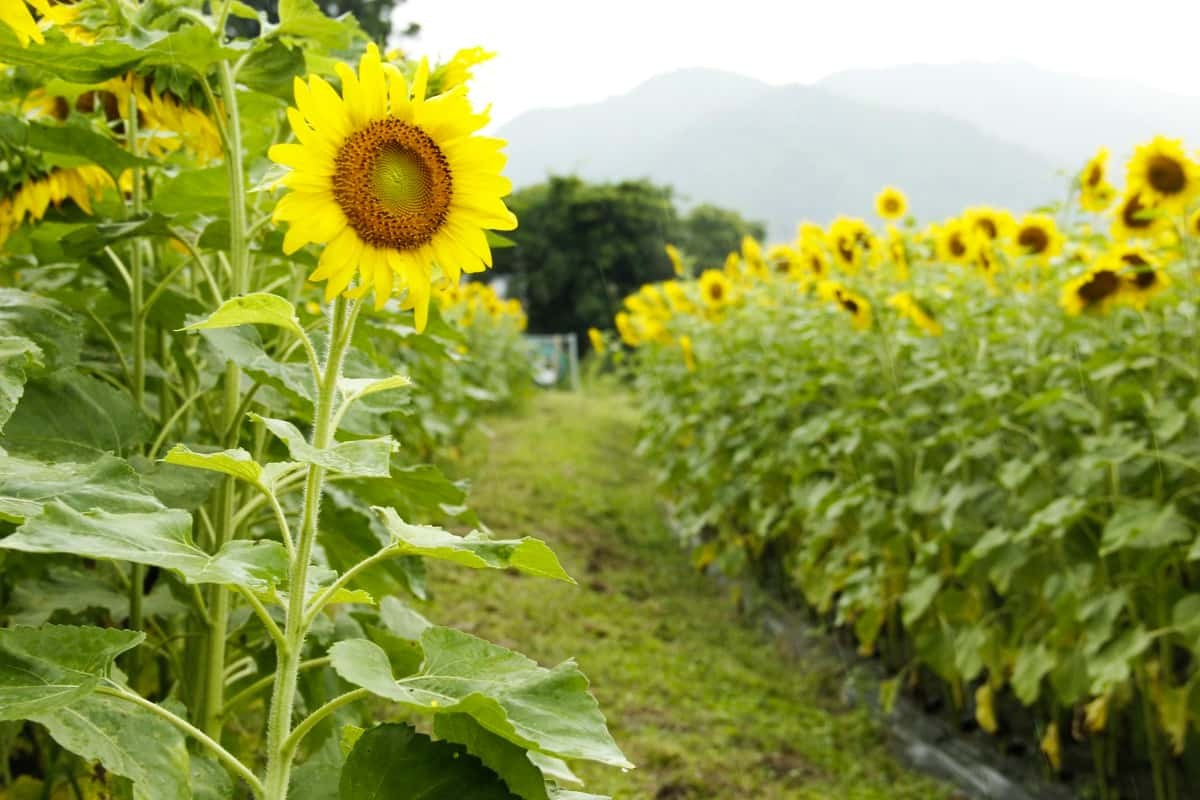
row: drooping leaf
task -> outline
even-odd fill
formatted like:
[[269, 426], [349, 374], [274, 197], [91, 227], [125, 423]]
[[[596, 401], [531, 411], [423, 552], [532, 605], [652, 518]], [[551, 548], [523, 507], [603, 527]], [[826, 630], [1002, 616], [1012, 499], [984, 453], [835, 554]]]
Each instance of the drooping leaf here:
[[262, 589], [280, 584], [287, 571], [287, 553], [279, 542], [236, 540], [227, 543], [214, 555], [208, 554], [191, 540], [192, 522], [189, 513], [176, 509], [148, 512], [112, 513], [101, 511], [79, 512], [59, 500], [45, 504], [42, 515], [28, 519], [14, 534], [0, 540], [0, 548], [35, 553], [67, 553], [91, 558], [119, 560], [176, 570], [190, 583], [233, 584]]
[[244, 62], [238, 73], [239, 82], [256, 91], [292, 101], [293, 77], [304, 75], [306, 71], [305, 58], [302, 48], [286, 46], [282, 41], [263, 41], [257, 45], [250, 57]]
[[393, 546], [399, 554], [411, 554], [448, 561], [473, 568], [515, 569], [530, 574], [574, 583], [573, 579], [565, 572], [551, 549], [543, 542], [532, 537], [510, 540], [494, 540], [477, 531], [461, 537], [437, 527], [405, 523], [393, 509], [376, 508], [386, 528], [393, 537]]
[[189, 325], [184, 329], [191, 331], [226, 328], [257, 324], [282, 328], [302, 338], [305, 334], [291, 302], [277, 295], [263, 292], [257, 292], [227, 300], [206, 319]]
[[265, 352], [256, 331], [251, 328], [202, 330], [201, 335], [221, 356], [239, 365], [251, 378], [283, 393], [300, 407], [311, 408], [315, 398], [312, 375], [307, 364], [294, 362], [278, 362]]
[[275, 483], [281, 475], [295, 467], [293, 462], [278, 462], [264, 466], [257, 463], [249, 453], [239, 448], [209, 453], [196, 453], [180, 443], [174, 446], [162, 460], [167, 463], [225, 474], [253, 485], [266, 493], [274, 493]]
[[[119, 145], [110, 137], [82, 124], [53, 124], [29, 121], [7, 115], [0, 118], [0, 141], [17, 148], [56, 154], [58, 164], [65, 166], [75, 166], [96, 163], [115, 178], [125, 170], [152, 164], [149, 160], [135, 156]], [[0, 53], [5, 49], [0, 43]], [[7, 63], [14, 63], [0, 56]]]
[[103, 222], [82, 227], [63, 238], [61, 242], [65, 255], [79, 257], [90, 255], [117, 242], [133, 238], [175, 238], [168, 219], [160, 214], [152, 214], [141, 218], [117, 222]]
[[[106, 612], [111, 620], [123, 620], [129, 613], [129, 588], [119, 582], [116, 571], [105, 565], [90, 569], [73, 564], [57, 563], [50, 566], [43, 576], [23, 578], [13, 586], [10, 601], [6, 611], [11, 624], [35, 626], [45, 624], [59, 611], [71, 614], [81, 614], [91, 611]], [[148, 617], [167, 617], [189, 614], [190, 608], [175, 598], [168, 581], [157, 581], [151, 592], [143, 597], [143, 614]]]
[[336, 19], [330, 17], [312, 0], [280, 0], [278, 7], [279, 25], [269, 34], [286, 42], [308, 48], [319, 44], [318, 50], [343, 50], [349, 47], [353, 40], [363, 34], [351, 14], [344, 14]]
[[252, 413], [251, 417], [263, 423], [270, 431], [287, 445], [290, 454], [296, 461], [317, 465], [336, 473], [350, 477], [373, 478], [390, 476], [390, 456], [397, 446], [391, 436], [337, 443], [326, 449], [313, 447], [299, 429], [288, 421], [263, 417]]
[[191, 800], [189, 755], [184, 737], [177, 729], [156, 715], [124, 700], [106, 695], [92, 695], [79, 699], [68, 706], [34, 716], [33, 720], [43, 725], [59, 745], [89, 761], [97, 761], [108, 771], [128, 778], [132, 783], [134, 800]]
[[136, 473], [125, 460], [109, 455], [102, 455], [90, 462], [63, 461], [50, 463], [9, 455], [0, 455], [0, 518], [16, 523], [40, 514], [46, 502], [57, 500], [79, 511], [99, 509], [115, 512], [152, 512], [165, 508], [154, 496], [143, 488]]
[[580, 758], [621, 767], [632, 767], [611, 738], [595, 699], [587, 692], [588, 681], [572, 661], [547, 670], [524, 656], [460, 631], [436, 626], [426, 630], [420, 638], [425, 661], [418, 673], [395, 681], [385, 652], [372, 642], [360, 639], [337, 642], [330, 650], [333, 668], [344, 680], [403, 705], [429, 713], [466, 713], [492, 732], [523, 747], [566, 758]]
[[141, 60], [141, 54], [133, 47], [117, 41], [109, 41], [82, 48], [68, 39], [57, 28], [45, 32], [45, 42], [35, 47], [24, 47], [10, 28], [0, 25], [0, 61], [9, 65], [43, 70], [70, 82], [84, 84], [100, 83], [130, 70]]
[[343, 768], [338, 800], [424, 800], [435, 797], [459, 800], [517, 800], [498, 776], [460, 746], [433, 740], [406, 724], [384, 724], [366, 731], [356, 743]]
[[159, 187], [150, 207], [157, 212], [170, 215], [201, 214], [218, 215], [227, 213], [229, 206], [227, 169], [222, 165], [212, 167], [186, 170], [164, 181]]
[[28, 373], [41, 365], [41, 351], [33, 341], [23, 337], [0, 336], [0, 432], [4, 427], [23, 395]]
[[48, 625], [36, 628], [22, 626], [0, 629], [0, 720], [22, 720], [67, 706], [92, 692], [106, 674], [114, 659], [142, 642], [145, 634], [135, 631], [74, 626]]

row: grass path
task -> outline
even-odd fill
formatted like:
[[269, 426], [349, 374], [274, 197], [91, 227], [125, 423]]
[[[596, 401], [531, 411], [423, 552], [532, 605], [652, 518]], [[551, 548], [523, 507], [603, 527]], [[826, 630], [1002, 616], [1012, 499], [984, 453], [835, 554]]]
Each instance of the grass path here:
[[799, 663], [739, 615], [725, 591], [693, 570], [663, 524], [650, 476], [632, 454], [637, 418], [622, 397], [543, 394], [524, 413], [491, 421], [491, 437], [480, 437], [468, 451], [466, 472], [475, 476], [471, 504], [499, 536], [535, 535], [550, 542], [578, 587], [523, 576], [431, 567], [430, 585], [436, 596], [421, 610], [440, 623], [453, 625], [519, 650], [547, 665], [574, 656], [590, 679], [616, 739], [639, 769], [628, 772], [580, 764], [588, 789], [624, 800], [702, 798], [861, 800], [936, 800], [950, 796], [944, 788], [903, 768], [888, 754], [881, 733], [860, 713], [840, 706], [837, 661], [811, 657]]

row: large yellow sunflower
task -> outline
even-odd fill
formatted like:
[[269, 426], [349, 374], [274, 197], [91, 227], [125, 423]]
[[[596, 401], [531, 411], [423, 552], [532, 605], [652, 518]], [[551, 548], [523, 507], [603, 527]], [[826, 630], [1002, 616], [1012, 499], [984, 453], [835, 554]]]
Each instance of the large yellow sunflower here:
[[908, 205], [907, 198], [901, 190], [893, 186], [886, 186], [875, 196], [875, 208], [877, 215], [885, 220], [892, 221], [902, 218], [906, 214]]
[[8, 195], [0, 198], [0, 244], [4, 243], [13, 232], [27, 221], [41, 221], [50, 207], [60, 208], [64, 202], [70, 200], [86, 214], [92, 215], [92, 201], [100, 197], [106, 189], [113, 186], [112, 178], [100, 167], [93, 165], [85, 165], [80, 167], [60, 168], [39, 177], [27, 179]]
[[296, 105], [287, 112], [298, 142], [272, 146], [269, 157], [293, 170], [281, 180], [291, 191], [275, 206], [274, 220], [290, 222], [283, 249], [289, 255], [310, 242], [326, 245], [310, 281], [326, 281], [326, 299], [348, 291], [359, 297], [373, 290], [378, 308], [399, 288], [406, 291], [405, 306], [413, 308], [417, 330], [424, 330], [435, 268], [454, 284], [463, 272], [481, 272], [493, 263], [484, 229], [512, 230], [518, 222], [501, 199], [511, 191], [511, 183], [500, 174], [505, 162], [502, 140], [472, 135], [487, 123], [488, 115], [473, 113], [463, 86], [427, 99], [428, 65], [421, 62], [410, 85], [396, 66], [382, 63], [377, 47], [370, 45], [360, 61], [358, 74], [342, 63], [336, 67], [343, 87], [341, 97], [318, 75], [294, 82]]
[[967, 263], [973, 259], [979, 245], [981, 235], [975, 232], [959, 219], [950, 219], [938, 228], [935, 248], [938, 259], [948, 263]]
[[1113, 218], [1111, 228], [1112, 236], [1119, 240], [1134, 238], [1152, 238], [1169, 226], [1169, 221], [1157, 206], [1147, 201], [1144, 195], [1136, 191], [1128, 191], [1112, 212]]
[[1173, 211], [1183, 211], [1200, 190], [1200, 167], [1187, 156], [1181, 141], [1158, 136], [1148, 143], [1139, 145], [1127, 166], [1127, 190], [1140, 192], [1147, 203], [1160, 206]]
[[1064, 284], [1060, 297], [1060, 306], [1070, 315], [1074, 316], [1084, 312], [1103, 313], [1119, 300], [1124, 285], [1120, 274], [1108, 265], [1099, 264], [1094, 268]]
[[1061, 252], [1064, 239], [1053, 218], [1045, 214], [1029, 214], [1024, 217], [1018, 225], [1014, 236], [1013, 245], [1015, 254], [1030, 257], [1041, 263], [1046, 263]]
[[707, 307], [712, 310], [717, 310], [732, 301], [732, 284], [727, 275], [722, 270], [708, 269], [701, 274], [699, 281], [702, 299]]

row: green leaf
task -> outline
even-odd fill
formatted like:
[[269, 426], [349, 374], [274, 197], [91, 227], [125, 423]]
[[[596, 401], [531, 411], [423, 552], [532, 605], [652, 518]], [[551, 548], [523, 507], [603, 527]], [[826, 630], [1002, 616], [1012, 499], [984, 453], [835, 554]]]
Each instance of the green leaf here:
[[0, 446], [29, 455], [78, 458], [85, 453], [91, 457], [100, 452], [129, 452], [150, 434], [150, 421], [137, 407], [128, 393], [98, 379], [75, 372], [68, 372], [28, 382], [21, 401], [5, 426]]
[[525, 573], [574, 583], [573, 579], [564, 571], [554, 553], [543, 541], [530, 537], [507, 540], [494, 540], [477, 531], [462, 537], [436, 527], [405, 523], [394, 510], [375, 507], [392, 538], [398, 554], [412, 554], [451, 562], [472, 568], [515, 569]]
[[1056, 666], [1057, 660], [1054, 654], [1041, 642], [1033, 646], [1026, 646], [1019, 651], [1015, 660], [1011, 684], [1017, 697], [1025, 705], [1032, 705], [1038, 698], [1042, 678]]
[[167, 238], [175, 238], [167, 218], [159, 214], [153, 214], [138, 219], [119, 222], [107, 222], [84, 226], [68, 235], [62, 239], [63, 251], [66, 255], [79, 258], [90, 255], [110, 245], [127, 239], [148, 237]]
[[143, 642], [144, 634], [136, 631], [73, 626], [48, 625], [38, 628], [20, 626], [0, 629], [0, 720], [22, 720], [70, 705], [92, 692], [106, 674], [116, 656]]
[[291, 101], [293, 94], [293, 79], [306, 73], [305, 57], [301, 48], [287, 46], [279, 41], [260, 41], [251, 55], [243, 64], [238, 73], [239, 82], [253, 90]]
[[[17, 337], [32, 341], [36, 346], [34, 363], [27, 366], [39, 366], [50, 372], [73, 367], [78, 363], [82, 344], [82, 329], [76, 318], [65, 306], [48, 298], [13, 289], [0, 288], [0, 337]], [[11, 342], [9, 354], [0, 358], [21, 356], [23, 361], [28, 361], [29, 346]]]
[[1105, 525], [1101, 540], [1101, 555], [1107, 555], [1126, 548], [1137, 549], [1155, 548], [1192, 540], [1192, 533], [1186, 520], [1178, 513], [1173, 505], [1161, 506], [1152, 500], [1139, 500], [1118, 508]]
[[290, 455], [297, 461], [318, 466], [346, 476], [363, 478], [386, 477], [390, 476], [390, 456], [397, 446], [391, 436], [337, 443], [332, 448], [322, 449], [313, 447], [299, 429], [288, 421], [268, 418], [255, 414], [249, 414], [252, 418], [262, 423], [287, 445]]
[[117, 512], [152, 512], [165, 508], [155, 497], [143, 488], [136, 473], [128, 463], [114, 456], [103, 455], [91, 462], [59, 462], [51, 464], [21, 457], [0, 455], [0, 518], [18, 524], [41, 513], [45, 502], [57, 500], [79, 511], [98, 509]]
[[425, 661], [417, 674], [394, 680], [386, 654], [378, 645], [363, 639], [337, 642], [329, 651], [334, 670], [346, 681], [413, 709], [435, 713], [466, 713], [492, 732], [518, 745], [564, 758], [585, 759], [620, 767], [632, 767], [610, 736], [595, 700], [587, 691], [588, 681], [573, 662], [568, 661], [548, 671], [524, 656], [460, 631], [434, 626], [420, 636]]
[[23, 337], [0, 336], [0, 430], [1, 432], [23, 396], [28, 373], [41, 365], [41, 350], [34, 342]]
[[1087, 662], [1088, 675], [1091, 680], [1090, 692], [1095, 695], [1103, 694], [1128, 681], [1132, 675], [1132, 666], [1136, 660], [1154, 641], [1154, 636], [1141, 625], [1126, 630]]
[[148, 513], [111, 513], [103, 511], [80, 512], [61, 502], [55, 501], [45, 505], [41, 515], [28, 520], [13, 534], [0, 541], [0, 548], [33, 553], [68, 553], [89, 558], [119, 560], [176, 570], [190, 583], [234, 584], [263, 590], [281, 583], [287, 571], [287, 555], [281, 543], [264, 540], [258, 541], [236, 540], [227, 543], [214, 555], [208, 554], [191, 540], [191, 515], [176, 508]]
[[303, 338], [305, 333], [291, 302], [274, 294], [259, 292], [233, 298], [226, 301], [205, 320], [188, 325], [184, 330], [193, 331], [207, 329], [217, 329], [259, 324], [282, 328]]
[[433, 740], [405, 724], [384, 724], [366, 731], [359, 739], [343, 767], [338, 796], [339, 800], [427, 800], [431, 798], [454, 798], [458, 800], [516, 800], [498, 776], [460, 746]]
[[327, 16], [313, 0], [280, 0], [278, 7], [279, 25], [270, 35], [280, 37], [284, 42], [302, 45], [307, 48], [316, 45], [325, 50], [345, 50], [362, 33], [352, 15], [344, 14], [336, 20]]
[[539, 769], [530, 761], [526, 750], [492, 733], [466, 714], [439, 714], [434, 721], [434, 734], [441, 739], [462, 746], [502, 779], [512, 793], [526, 800], [549, 800], [545, 779]]
[[352, 400], [357, 400], [381, 392], [410, 387], [412, 383], [410, 377], [397, 375], [382, 379], [368, 378], [341, 378], [338, 382], [339, 391]]
[[235, 42], [224, 46], [206, 25], [192, 24], [175, 30], [164, 36], [159, 31], [139, 32], [138, 38], [129, 40], [140, 48], [142, 54], [141, 67], [163, 66], [176, 69], [188, 67], [198, 76], [205, 76], [213, 65], [221, 61], [232, 61], [242, 57], [246, 48], [245, 43]]
[[275, 360], [265, 352], [255, 329], [249, 328], [201, 330], [200, 334], [224, 358], [236, 363], [254, 380], [276, 389], [301, 406], [311, 407], [315, 399], [311, 370], [307, 363], [290, 362], [284, 363]]
[[137, 49], [119, 41], [110, 41], [83, 47], [70, 41], [57, 28], [45, 32], [45, 43], [37, 46], [24, 47], [7, 26], [0, 25], [0, 61], [11, 66], [40, 69], [66, 81], [82, 84], [100, 83], [132, 69], [143, 58]]
[[297, 465], [292, 462], [276, 462], [265, 466], [258, 464], [248, 452], [239, 448], [210, 453], [197, 453], [181, 444], [173, 447], [162, 460], [166, 463], [221, 473], [249, 483], [267, 494], [274, 494], [276, 480]]
[[942, 578], [936, 574], [926, 575], [920, 582], [909, 587], [901, 597], [902, 613], [902, 619], [905, 626], [910, 627], [924, 615], [936, 596], [942, 585]]
[[[40, 625], [49, 621], [58, 610], [74, 615], [95, 611], [106, 613], [110, 620], [123, 620], [129, 613], [129, 587], [120, 583], [117, 572], [109, 567], [93, 568], [67, 563], [56, 563], [49, 566], [44, 576], [27, 577], [14, 584], [6, 612], [11, 624]], [[158, 581], [143, 601], [143, 613], [149, 617], [168, 617], [186, 615], [192, 609], [175, 599], [169, 581]]]
[[192, 800], [234, 800], [234, 785], [229, 775], [221, 764], [205, 752], [191, 752], [190, 757], [190, 784]]
[[[56, 159], [59, 164], [65, 166], [76, 166], [94, 163], [103, 168], [115, 179], [125, 170], [155, 163], [133, 155], [116, 143], [110, 136], [97, 132], [85, 124], [49, 124], [37, 122], [27, 122], [16, 117], [4, 116], [0, 118], [0, 142], [16, 148], [54, 154], [69, 157]], [[5, 63], [14, 63], [4, 58]]]
[[133, 783], [133, 800], [191, 800], [189, 755], [183, 735], [162, 718], [127, 701], [104, 695], [93, 695], [80, 699], [69, 706], [35, 716], [32, 720], [45, 726], [53, 739], [65, 749], [89, 761], [97, 761], [108, 771], [127, 778]]
[[224, 165], [205, 168], [185, 170], [163, 182], [158, 188], [150, 205], [154, 210], [163, 214], [202, 214], [219, 215], [228, 213], [229, 204], [227, 171]]

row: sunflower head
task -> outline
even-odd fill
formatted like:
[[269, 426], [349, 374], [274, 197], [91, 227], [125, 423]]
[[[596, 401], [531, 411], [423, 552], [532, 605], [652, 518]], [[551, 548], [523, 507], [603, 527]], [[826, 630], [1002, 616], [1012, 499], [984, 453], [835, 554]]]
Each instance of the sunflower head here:
[[724, 271], [709, 268], [702, 273], [699, 281], [702, 299], [706, 307], [712, 310], [718, 310], [732, 301], [732, 283]]
[[1170, 285], [1170, 279], [1162, 267], [1160, 260], [1147, 250], [1133, 245], [1124, 244], [1115, 246], [1099, 263], [1120, 275], [1122, 283], [1119, 299], [1139, 309], [1143, 309], [1151, 299], [1167, 290]]
[[615, 314], [615, 322], [616, 328], [620, 337], [625, 344], [631, 347], [638, 347], [643, 342], [639, 332], [635, 326], [631, 316], [628, 312], [622, 311]]
[[1145, 202], [1181, 212], [1200, 191], [1200, 167], [1187, 156], [1181, 141], [1158, 136], [1149, 142], [1138, 146], [1127, 167], [1127, 189], [1142, 193]]
[[679, 277], [687, 275], [680, 251], [675, 245], [669, 243], [665, 245], [665, 252], [672, 266], [673, 274]]
[[598, 354], [602, 354], [607, 350], [607, 345], [603, 333], [595, 327], [590, 327], [587, 332], [590, 344], [594, 352]]
[[893, 186], [886, 186], [875, 196], [875, 209], [878, 216], [885, 220], [891, 221], [899, 219], [906, 214], [908, 205], [907, 198], [901, 190]]
[[396, 291], [404, 291], [404, 307], [413, 309], [418, 330], [426, 324], [432, 282], [441, 275], [456, 284], [462, 272], [479, 272], [492, 265], [485, 229], [512, 230], [517, 222], [502, 200], [512, 186], [500, 173], [504, 164], [503, 141], [474, 135], [487, 121], [487, 115], [473, 112], [462, 85], [440, 95], [427, 96], [428, 65], [422, 60], [410, 84], [395, 65], [382, 63], [377, 47], [369, 45], [356, 73], [344, 64], [336, 66], [343, 87], [340, 95], [318, 75], [294, 82], [296, 106], [287, 111], [297, 142], [272, 146], [269, 157], [292, 170], [281, 180], [291, 191], [277, 203], [273, 219], [289, 223], [283, 251], [292, 253], [310, 242], [325, 245], [312, 281], [326, 281], [326, 299], [345, 293], [358, 297], [373, 291], [378, 308]]
[[1093, 157], [1086, 164], [1078, 177], [1081, 191], [1085, 192], [1094, 190], [1107, 182], [1107, 164], [1109, 157], [1109, 150], [1102, 146]]
[[1113, 218], [1111, 228], [1112, 236], [1119, 240], [1142, 238], [1153, 238], [1163, 231], [1169, 224], [1161, 209], [1147, 200], [1145, 195], [1137, 191], [1128, 191], [1112, 211]]
[[1106, 264], [1098, 264], [1094, 268], [1064, 285], [1060, 298], [1060, 305], [1069, 315], [1077, 315], [1084, 312], [1103, 313], [1119, 299], [1123, 288], [1123, 282], [1120, 273]]
[[937, 228], [935, 249], [939, 258], [946, 263], [964, 264], [969, 263], [974, 259], [980, 240], [980, 236], [974, 232], [961, 219], [950, 219]]
[[984, 206], [967, 208], [962, 215], [963, 222], [972, 233], [988, 241], [996, 241], [1002, 239], [1006, 239], [1011, 236], [1015, 224], [1011, 213], [1006, 210]]
[[1024, 217], [1017, 226], [1013, 239], [1013, 249], [1015, 254], [1029, 257], [1040, 263], [1046, 263], [1061, 252], [1064, 239], [1053, 218], [1045, 214], [1029, 214]]
[[932, 336], [940, 336], [943, 332], [941, 324], [937, 322], [932, 313], [926, 309], [908, 292], [901, 292], [891, 296], [887, 301], [887, 305], [892, 308], [927, 335]]
[[823, 280], [818, 285], [818, 295], [826, 301], [834, 304], [840, 309], [851, 316], [852, 327], [857, 330], [865, 330], [871, 327], [872, 320], [870, 303], [866, 298], [850, 290], [841, 283], [831, 280]]
[[1186, 225], [1186, 231], [1188, 235], [1196, 238], [1200, 238], [1200, 209], [1197, 209], [1188, 217]]

